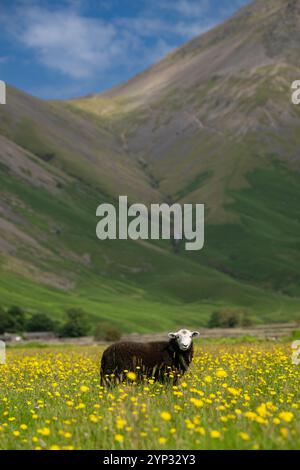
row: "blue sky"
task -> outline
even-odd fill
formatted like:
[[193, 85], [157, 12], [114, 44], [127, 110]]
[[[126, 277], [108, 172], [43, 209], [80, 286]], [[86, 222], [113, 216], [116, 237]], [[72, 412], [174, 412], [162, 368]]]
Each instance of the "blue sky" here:
[[251, 0], [53, 0], [1, 0], [0, 7], [0, 79], [38, 97], [63, 99], [95, 92], [99, 92], [130, 78], [161, 58], [170, 51], [229, 17], [242, 6]]

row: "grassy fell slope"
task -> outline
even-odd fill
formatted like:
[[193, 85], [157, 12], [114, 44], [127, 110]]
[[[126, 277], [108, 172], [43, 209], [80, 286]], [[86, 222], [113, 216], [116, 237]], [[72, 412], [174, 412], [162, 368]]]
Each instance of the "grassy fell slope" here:
[[146, 201], [159, 198], [145, 176], [137, 165], [133, 165], [128, 158], [122, 151], [122, 146], [118, 137], [105, 128], [100, 126], [98, 122], [92, 119], [87, 119], [86, 115], [81, 113], [75, 113], [64, 103], [51, 103], [40, 100], [17, 90], [9, 86], [6, 106], [0, 107], [0, 126], [1, 134], [24, 149], [36, 155], [40, 159], [60, 168], [65, 172], [76, 178], [80, 178], [93, 185], [112, 197], [117, 197], [119, 191], [123, 192], [133, 198], [139, 198]]
[[0, 296], [2, 305], [20, 304], [30, 311], [44, 311], [59, 318], [65, 308], [76, 305], [84, 308], [91, 316], [91, 320], [108, 319], [126, 331], [144, 331], [166, 329], [179, 324], [183, 314], [188, 324], [204, 324], [213, 309], [223, 306], [243, 306], [259, 317], [268, 319], [271, 313], [273, 319], [280, 319], [280, 314], [293, 317], [297, 311], [298, 301], [241, 283], [215, 270], [174, 254], [166, 244], [155, 245], [128, 241], [115, 241], [99, 242], [95, 236], [96, 219], [94, 210], [98, 203], [108, 199], [90, 186], [74, 179], [46, 163], [41, 164], [36, 155], [23, 153], [22, 149], [5, 140], [1, 142], [1, 156], [6, 155], [3, 150], [6, 144], [9, 152], [14, 152], [13, 167], [3, 157], [0, 169], [1, 199], [0, 243], [1, 249], [0, 265], [1, 281]]
[[107, 120], [115, 133], [122, 135], [128, 152], [133, 161], [138, 161], [147, 173], [152, 175], [163, 198], [183, 202], [204, 202], [206, 206], [206, 247], [202, 253], [193, 257], [234, 277], [281, 292], [299, 296], [300, 275], [298, 233], [300, 216], [297, 204], [299, 182], [300, 108], [291, 104], [291, 84], [300, 74], [299, 36], [300, 24], [300, 0], [261, 1], [257, 0], [236, 14], [232, 19], [183, 46], [149, 69], [128, 82], [106, 93], [72, 101], [71, 105]]
[[[93, 320], [108, 319], [126, 331], [155, 331], [180, 326], [184, 316], [187, 326], [204, 324], [212, 310], [224, 306], [247, 308], [258, 321], [282, 321], [298, 317], [300, 312], [299, 213], [299, 109], [290, 104], [290, 84], [299, 74], [299, 52], [287, 32], [296, 32], [299, 21], [299, 0], [284, 1], [256, 1], [236, 15], [228, 22], [189, 43], [131, 81], [104, 94], [63, 102], [44, 102], [12, 88], [8, 92], [7, 106], [0, 108], [0, 180], [1, 184], [0, 225], [0, 297], [2, 305], [19, 304], [32, 311], [42, 310], [59, 317], [66, 307], [77, 305], [88, 311]], [[161, 201], [204, 202], [206, 206], [206, 246], [200, 253], [186, 253], [182, 247], [176, 255], [168, 243], [117, 241], [99, 242], [95, 237], [96, 207], [103, 201], [114, 201], [118, 194], [128, 194], [130, 201], [151, 202]], [[276, 48], [273, 32], [276, 25]]]

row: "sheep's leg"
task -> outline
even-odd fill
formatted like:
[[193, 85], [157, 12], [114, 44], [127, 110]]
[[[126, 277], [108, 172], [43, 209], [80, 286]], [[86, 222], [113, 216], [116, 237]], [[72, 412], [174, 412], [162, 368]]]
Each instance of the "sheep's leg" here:
[[114, 377], [112, 377], [113, 372], [113, 366], [112, 366], [110, 358], [104, 353], [101, 360], [100, 375], [100, 386], [105, 387], [109, 387], [113, 385], [114, 383]]
[[174, 376], [173, 381], [173, 386], [177, 386], [178, 385], [179, 377], [178, 376]]
[[102, 369], [100, 369], [100, 385], [101, 387], [105, 387], [106, 382], [105, 375]]

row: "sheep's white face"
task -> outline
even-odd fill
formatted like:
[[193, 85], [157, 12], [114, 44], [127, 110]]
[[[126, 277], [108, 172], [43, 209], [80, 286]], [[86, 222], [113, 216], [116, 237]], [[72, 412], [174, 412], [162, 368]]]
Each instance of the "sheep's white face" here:
[[190, 332], [192, 331], [185, 329], [184, 329], [182, 329], [175, 333], [172, 332], [168, 334], [169, 338], [174, 339], [175, 339], [177, 343], [179, 348], [183, 351], [185, 351], [189, 349], [192, 343], [193, 338], [197, 337], [201, 334], [197, 331]]

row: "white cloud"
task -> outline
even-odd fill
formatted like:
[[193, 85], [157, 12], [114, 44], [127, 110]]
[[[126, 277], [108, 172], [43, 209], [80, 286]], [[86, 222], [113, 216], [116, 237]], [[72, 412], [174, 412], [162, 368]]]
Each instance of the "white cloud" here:
[[69, 10], [49, 11], [39, 8], [24, 9], [17, 35], [18, 39], [27, 47], [35, 51], [40, 62], [46, 66], [57, 70], [74, 78], [80, 78], [89, 77], [99, 70], [108, 68], [115, 59], [120, 57], [122, 50], [122, 44], [118, 39], [115, 27], [98, 19], [82, 17], [75, 12]]
[[[166, 22], [159, 19], [142, 17], [130, 19], [126, 18], [119, 18], [109, 21], [104, 21], [103, 19], [83, 16], [77, 8], [64, 7], [54, 11], [36, 6], [18, 8], [18, 14], [7, 23], [11, 34], [24, 46], [34, 52], [37, 61], [47, 67], [58, 71], [75, 79], [91, 78], [113, 70], [117, 67], [137, 64], [147, 66], [152, 60], [156, 60], [161, 57], [175, 45], [168, 42], [165, 36], [170, 33], [179, 35], [186, 34], [181, 31], [177, 31]], [[152, 36], [151, 47], [147, 46], [144, 41]], [[153, 36], [158, 38], [153, 40]]]
[[[160, 58], [178, 44], [183, 42], [215, 25], [217, 18], [210, 19], [208, 14], [209, 0], [163, 0], [151, 3], [146, 2], [137, 17], [114, 16], [107, 19], [87, 16], [84, 12], [85, 1], [81, 0], [66, 0], [59, 6], [55, 6], [41, 7], [42, 2], [34, 0], [22, 1], [6, 23], [11, 34], [17, 41], [28, 49], [34, 52], [36, 61], [50, 69], [58, 71], [63, 75], [79, 81], [100, 77], [106, 74], [113, 73], [121, 67], [132, 70], [137, 66], [141, 68], [147, 66]], [[98, 3], [99, 10], [103, 2]]]

